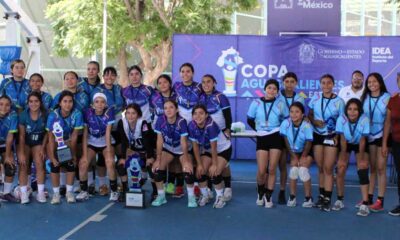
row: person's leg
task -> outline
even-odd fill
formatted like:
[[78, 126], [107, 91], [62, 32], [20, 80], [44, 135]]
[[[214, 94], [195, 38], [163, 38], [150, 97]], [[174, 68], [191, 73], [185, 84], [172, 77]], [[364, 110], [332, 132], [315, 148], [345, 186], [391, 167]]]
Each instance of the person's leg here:
[[377, 176], [377, 146], [375, 145], [369, 145], [369, 153], [370, 171], [369, 191], [368, 192], [369, 203], [371, 206], [374, 202], [374, 199], [373, 199], [375, 187]]
[[376, 154], [377, 160], [377, 166], [378, 186], [378, 197], [376, 202], [371, 206], [370, 207], [371, 210], [375, 212], [384, 210], [384, 197], [386, 189], [386, 170], [387, 158], [382, 155], [381, 146], [380, 148], [378, 145]]
[[45, 172], [44, 160], [43, 156], [41, 156], [39, 151], [42, 146], [38, 145], [33, 147], [32, 150], [33, 159], [36, 167], [36, 177], [37, 181], [38, 191], [36, 198], [38, 202], [44, 203], [46, 202], [46, 198], [44, 190], [46, 173]]
[[319, 193], [318, 200], [315, 204], [315, 207], [321, 208], [325, 194], [324, 183], [324, 166], [323, 168], [324, 162], [324, 158], [323, 145], [314, 145], [313, 148], [313, 153], [316, 164], [318, 168], [318, 173], [319, 179], [318, 177], [319, 185]]
[[213, 206], [215, 208], [223, 208], [226, 203], [225, 202], [223, 196], [223, 190], [224, 192], [223, 184], [223, 180], [222, 173], [224, 169], [225, 169], [227, 164], [227, 160], [220, 156], [218, 156], [217, 163], [217, 174], [216, 176], [212, 178], [213, 183], [216, 193], [216, 198], [215, 202]]
[[309, 156], [303, 160], [300, 161], [299, 174], [299, 179], [304, 183], [304, 187], [305, 199], [302, 205], [303, 207], [307, 208], [311, 208], [313, 204], [312, 203], [311, 183], [311, 177], [309, 172], [309, 168], [312, 162], [313, 158]]
[[398, 205], [388, 213], [393, 216], [400, 216], [400, 142], [397, 142], [393, 141], [392, 146], [392, 154], [394, 158], [394, 163], [396, 170], [397, 175], [398, 201]]
[[332, 210], [340, 210], [345, 207], [344, 206], [344, 200], [345, 176], [347, 169], [350, 155], [349, 153], [345, 153], [343, 157], [340, 153], [338, 160], [336, 168], [337, 170], [336, 181], [337, 199], [333, 206], [332, 205]]
[[335, 147], [324, 146], [324, 162], [323, 166], [324, 170], [324, 192], [325, 190], [324, 201], [323, 210], [328, 211], [330, 211], [331, 200], [333, 185], [333, 172], [335, 163], [337, 159], [337, 148]]
[[277, 166], [279, 163], [280, 156], [281, 152], [281, 150], [277, 149], [270, 149], [269, 154], [269, 169], [268, 182], [268, 186], [266, 190], [266, 200], [265, 207], [270, 209], [273, 205], [271, 197], [272, 197], [273, 192], [275, 184], [276, 176], [276, 172]]
[[166, 181], [166, 170], [169, 163], [173, 160], [174, 156], [170, 153], [163, 151], [161, 155], [161, 161], [159, 167], [159, 168], [154, 174], [154, 178], [156, 183], [157, 189], [158, 194], [156, 199], [152, 202], [152, 206], [160, 206], [163, 204], [167, 203], [165, 195], [164, 184], [165, 179]]
[[279, 162], [280, 180], [280, 190], [278, 200], [278, 204], [286, 204], [286, 200], [285, 193], [287, 178], [287, 166], [286, 168], [287, 162], [287, 150], [285, 149], [283, 149], [281, 153], [280, 159]]
[[256, 152], [257, 168], [257, 173], [256, 177], [257, 183], [257, 190], [258, 192], [257, 205], [264, 205], [265, 197], [265, 195], [264, 197], [266, 191], [265, 186], [267, 168], [268, 162], [268, 158], [269, 154], [268, 151], [263, 150], [259, 150]]

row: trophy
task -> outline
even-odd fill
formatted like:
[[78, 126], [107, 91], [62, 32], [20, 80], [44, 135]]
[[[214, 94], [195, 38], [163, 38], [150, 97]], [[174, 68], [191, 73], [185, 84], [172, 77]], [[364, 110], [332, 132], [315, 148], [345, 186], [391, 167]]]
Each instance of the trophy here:
[[127, 169], [128, 177], [128, 191], [126, 194], [126, 207], [130, 207], [143, 208], [145, 207], [144, 201], [145, 202], [144, 196], [145, 196], [140, 184], [141, 176], [141, 159], [139, 155], [138, 154], [134, 154], [130, 156], [129, 156], [125, 163], [125, 168]]
[[63, 139], [63, 130], [59, 122], [58, 121], [53, 124], [53, 133], [58, 146], [57, 147], [57, 157], [60, 164], [61, 165], [66, 163], [71, 160], [72, 160], [72, 154], [70, 149], [65, 143]]

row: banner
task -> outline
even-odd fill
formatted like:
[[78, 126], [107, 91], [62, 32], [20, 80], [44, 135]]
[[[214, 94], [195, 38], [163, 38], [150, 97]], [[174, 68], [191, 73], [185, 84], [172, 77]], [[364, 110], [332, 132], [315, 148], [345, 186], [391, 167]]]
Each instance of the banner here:
[[0, 68], [0, 74], [4, 76], [7, 75], [11, 74], [11, 68], [10, 70], [11, 62], [13, 61], [20, 58], [22, 48], [17, 46], [0, 46], [0, 61], [1, 59]]
[[268, 33], [269, 36], [280, 36], [280, 33], [287, 32], [318, 32], [325, 33], [329, 36], [340, 36], [341, 26], [340, 28], [341, 20], [341, 0], [269, 0], [267, 13]]

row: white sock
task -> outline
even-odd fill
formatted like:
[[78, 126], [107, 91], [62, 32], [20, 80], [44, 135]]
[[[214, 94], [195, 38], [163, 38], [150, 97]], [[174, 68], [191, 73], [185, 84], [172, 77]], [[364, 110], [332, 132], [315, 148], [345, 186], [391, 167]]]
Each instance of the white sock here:
[[65, 172], [61, 172], [60, 175], [60, 184], [61, 186], [65, 186], [66, 184], [66, 173]]
[[88, 186], [92, 185], [94, 182], [93, 178], [94, 174], [93, 171], [89, 171], [91, 172], [88, 172]]
[[60, 187], [53, 187], [53, 193], [59, 193], [60, 191]]
[[192, 196], [194, 196], [194, 187], [187, 187], [187, 192], [189, 197]]
[[4, 194], [6, 194], [11, 193], [12, 187], [12, 183], [5, 182], [4, 185], [3, 195]]
[[98, 177], [99, 181], [99, 186], [106, 185], [106, 182], [105, 177], [99, 177], [101, 176]]
[[223, 196], [223, 188], [219, 189], [215, 189], [217, 197], [222, 196]]
[[72, 192], [73, 190], [73, 185], [66, 185], [66, 188], [67, 192]]
[[20, 186], [21, 191], [22, 193], [26, 193], [27, 191], [27, 186], [26, 185], [24, 186]]
[[38, 184], [38, 192], [40, 193], [44, 192], [44, 184]]
[[203, 187], [205, 188], [200, 188], [201, 192], [201, 193], [204, 197], [207, 196], [208, 196], [207, 187]]
[[157, 190], [158, 195], [160, 196], [164, 196], [165, 194], [165, 193], [164, 189], [160, 189], [162, 190]]
[[195, 181], [194, 186], [198, 186], [199, 184], [200, 183], [196, 182]]

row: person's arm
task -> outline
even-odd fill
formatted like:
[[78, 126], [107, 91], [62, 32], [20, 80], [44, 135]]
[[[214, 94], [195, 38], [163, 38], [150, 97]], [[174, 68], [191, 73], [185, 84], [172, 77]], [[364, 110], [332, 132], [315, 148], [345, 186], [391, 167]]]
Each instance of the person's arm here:
[[52, 132], [48, 132], [49, 140], [49, 144], [47, 146], [47, 155], [51, 161], [53, 165], [55, 167], [59, 165], [59, 163], [55, 156], [55, 138]]
[[188, 149], [187, 136], [181, 136], [181, 144], [183, 153], [184, 165], [183, 163], [184, 172], [191, 173], [193, 173], [193, 169], [190, 167], [191, 165], [189, 161], [190, 161], [189, 155], [188, 153]]
[[110, 125], [107, 125], [106, 132], [106, 147], [110, 150], [112, 146], [111, 139], [112, 124], [108, 124]]
[[347, 149], [347, 142], [345, 138], [344, 134], [340, 134], [340, 151], [339, 155], [343, 158], [341, 159], [344, 159]]
[[48, 141], [48, 135], [49, 135], [46, 131], [45, 133], [41, 147], [41, 159], [44, 160], [46, 155], [46, 148]]
[[86, 159], [88, 155], [87, 156], [88, 150], [88, 127], [86, 124], [83, 129], [82, 144], [82, 158], [85, 159]]
[[256, 130], [256, 126], [255, 119], [251, 118], [248, 117], [247, 119], [247, 123], [255, 132]]
[[314, 113], [312, 109], [309, 110], [308, 118], [313, 125], [317, 127], [322, 127], [324, 126], [324, 122], [320, 120], [316, 120], [314, 117]]
[[157, 133], [157, 137], [156, 152], [156, 160], [153, 165], [153, 172], [157, 171], [161, 163], [161, 157], [163, 146], [163, 137], [161, 132], [159, 133]]
[[306, 143], [304, 147], [303, 154], [302, 152], [301, 158], [306, 158], [309, 154], [312, 148], [312, 141], [306, 141]]
[[217, 141], [212, 141], [211, 143], [210, 141], [211, 151], [211, 159], [210, 174], [211, 177], [215, 177], [215, 176], [219, 175], [217, 171], [218, 169], [218, 158], [217, 145]]
[[222, 112], [225, 120], [225, 124], [226, 128], [224, 129], [223, 130], [226, 136], [229, 138], [231, 137], [231, 131], [232, 119], [231, 108], [229, 107], [222, 110]]
[[387, 146], [389, 136], [391, 129], [391, 110], [389, 109], [387, 109], [386, 117], [384, 123], [383, 139], [382, 144], [382, 155], [385, 157], [387, 157], [388, 153], [388, 144]]

